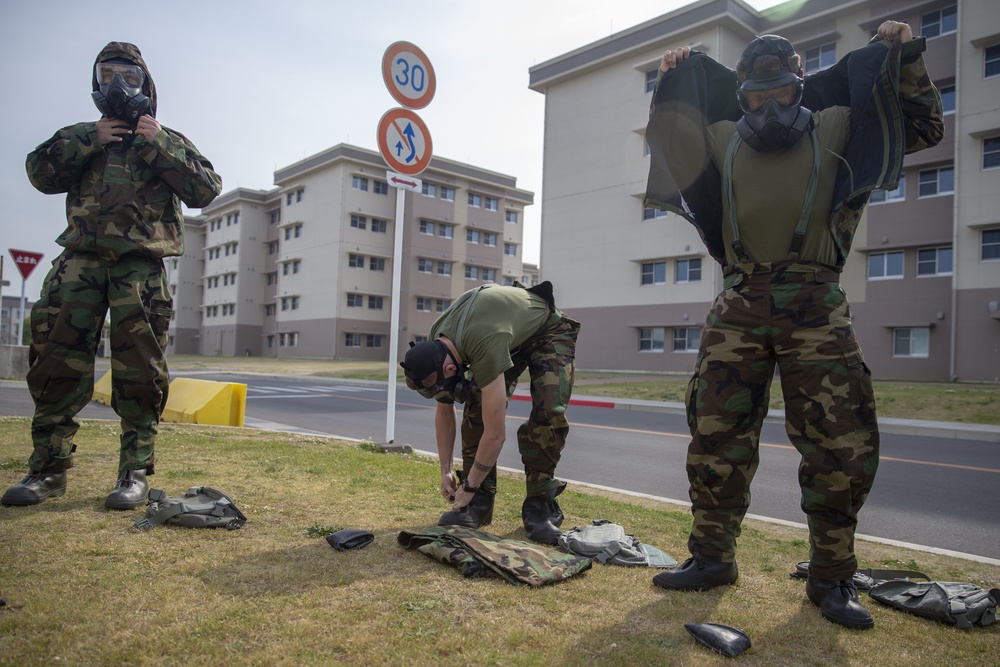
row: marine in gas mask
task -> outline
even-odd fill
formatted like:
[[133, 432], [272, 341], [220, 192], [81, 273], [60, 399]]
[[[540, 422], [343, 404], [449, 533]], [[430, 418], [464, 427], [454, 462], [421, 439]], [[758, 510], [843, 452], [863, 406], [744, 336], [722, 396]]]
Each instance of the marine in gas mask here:
[[139, 65], [123, 59], [116, 59], [103, 62], [98, 62], [95, 66], [95, 88], [92, 97], [97, 107], [105, 117], [123, 120], [132, 125], [137, 124], [139, 118], [151, 112], [150, 98], [144, 91], [147, 78], [145, 73]]

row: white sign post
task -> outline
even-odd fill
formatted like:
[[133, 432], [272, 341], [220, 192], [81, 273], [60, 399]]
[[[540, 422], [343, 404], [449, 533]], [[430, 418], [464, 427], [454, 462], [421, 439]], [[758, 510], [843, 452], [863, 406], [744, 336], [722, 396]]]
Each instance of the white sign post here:
[[432, 143], [429, 131], [421, 118], [411, 110], [424, 108], [433, 98], [436, 88], [436, 76], [429, 60], [420, 48], [408, 42], [396, 42], [388, 47], [383, 57], [382, 66], [383, 80], [390, 94], [403, 108], [392, 109], [384, 114], [378, 125], [378, 143], [380, 151], [390, 170], [386, 175], [387, 181], [397, 188], [396, 202], [391, 304], [386, 435], [386, 444], [393, 444], [394, 436], [399, 337], [399, 322], [402, 264], [403, 231], [406, 189], [420, 191], [421, 179], [414, 178], [428, 166], [432, 156]]

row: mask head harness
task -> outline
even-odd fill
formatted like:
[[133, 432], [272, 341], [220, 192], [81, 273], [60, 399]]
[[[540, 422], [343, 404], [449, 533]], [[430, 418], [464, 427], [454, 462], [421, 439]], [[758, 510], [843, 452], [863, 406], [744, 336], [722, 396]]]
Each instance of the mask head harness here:
[[[795, 145], [810, 127], [812, 111], [801, 106], [803, 83], [800, 69], [790, 60], [796, 55], [792, 46], [785, 38], [775, 35], [764, 35], [753, 40], [745, 49], [738, 64], [738, 73], [742, 80], [737, 96], [744, 115], [737, 123], [737, 129], [743, 140], [754, 150], [766, 152], [785, 150]], [[755, 71], [756, 60], [762, 56], [771, 56], [776, 59], [778, 67], [759, 72]]]
[[[466, 365], [458, 361], [447, 346], [439, 340], [410, 343], [410, 347], [400, 365], [403, 369], [407, 387], [418, 392], [423, 397], [443, 403], [465, 403], [471, 390], [472, 383], [465, 378]], [[457, 368], [455, 374], [445, 378], [443, 365], [448, 356]]]
[[118, 118], [134, 125], [140, 116], [150, 113], [151, 107], [150, 98], [142, 91], [147, 79], [143, 70], [139, 65], [123, 59], [115, 59], [96, 63], [95, 72], [98, 89], [92, 93], [92, 97], [99, 111], [107, 118]]

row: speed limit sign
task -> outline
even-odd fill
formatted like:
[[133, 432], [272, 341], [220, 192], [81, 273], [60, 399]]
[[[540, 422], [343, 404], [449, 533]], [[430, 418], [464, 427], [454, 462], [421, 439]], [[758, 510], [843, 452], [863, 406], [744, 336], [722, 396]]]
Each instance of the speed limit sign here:
[[436, 86], [436, 77], [430, 61], [421, 49], [412, 43], [401, 41], [390, 45], [383, 56], [382, 71], [384, 82], [391, 95], [401, 106], [411, 109], [422, 109], [430, 103], [434, 95]]

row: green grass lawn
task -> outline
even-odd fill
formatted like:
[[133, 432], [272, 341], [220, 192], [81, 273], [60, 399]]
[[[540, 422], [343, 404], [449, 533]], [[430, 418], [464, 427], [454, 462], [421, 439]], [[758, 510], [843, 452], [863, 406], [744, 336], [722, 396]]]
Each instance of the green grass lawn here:
[[[743, 665], [982, 665], [994, 659], [1000, 648], [1000, 625], [966, 631], [900, 613], [863, 597], [876, 619], [874, 631], [850, 631], [827, 622], [805, 598], [803, 583], [788, 576], [808, 554], [804, 529], [748, 520], [739, 543], [740, 581], [735, 585], [703, 593], [666, 592], [651, 585], [653, 570], [599, 565], [563, 583], [534, 589], [493, 579], [464, 579], [458, 571], [396, 544], [397, 533], [433, 525], [446, 507], [437, 492], [437, 462], [417, 455], [384, 454], [369, 444], [244, 429], [168, 424], [162, 426], [153, 486], [178, 496], [192, 486], [208, 485], [228, 492], [250, 520], [238, 531], [188, 529], [162, 526], [143, 534], [132, 527], [143, 511], [115, 512], [102, 506], [116, 476], [119, 425], [110, 421], [87, 421], [81, 430], [67, 494], [31, 508], [0, 507], [0, 598], [0, 665], [628, 665], [721, 665], [730, 663], [693, 641], [683, 623], [711, 621], [739, 627], [749, 633], [754, 646], [738, 660]], [[568, 527], [607, 517], [682, 561], [690, 519], [686, 508], [571, 486], [560, 498]], [[864, 541], [857, 544], [862, 566], [918, 569], [934, 578], [997, 586], [1000, 567]], [[0, 483], [5, 487], [21, 479], [28, 450], [29, 419], [0, 417]], [[494, 521], [488, 532], [524, 540], [520, 517], [523, 477], [502, 474]], [[337, 553], [321, 537], [341, 527], [364, 528], [376, 534], [375, 542], [363, 550]]]

